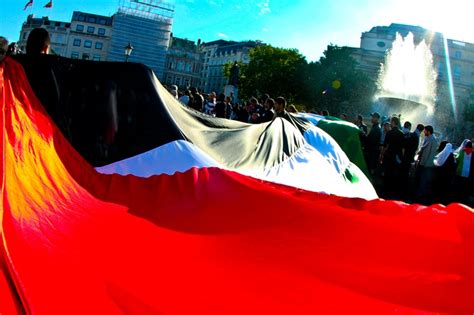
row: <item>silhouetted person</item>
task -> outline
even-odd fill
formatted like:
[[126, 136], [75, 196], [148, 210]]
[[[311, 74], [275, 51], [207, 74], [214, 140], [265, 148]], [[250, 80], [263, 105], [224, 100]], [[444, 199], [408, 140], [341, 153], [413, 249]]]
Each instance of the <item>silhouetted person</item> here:
[[384, 181], [385, 191], [388, 197], [397, 199], [399, 197], [398, 192], [400, 185], [402, 162], [403, 153], [402, 155], [404, 134], [398, 127], [400, 125], [398, 117], [395, 116], [390, 119], [391, 129], [385, 136], [384, 145], [381, 155], [384, 166]]
[[30, 84], [38, 98], [49, 114], [65, 133], [68, 132], [62, 127], [66, 126], [66, 119], [62, 110], [64, 108], [60, 104], [61, 96], [60, 83], [64, 78], [59, 77], [62, 71], [58, 71], [59, 64], [54, 62], [54, 57], [49, 54], [51, 41], [50, 36], [47, 30], [43, 28], [35, 28], [30, 33], [27, 40], [26, 49], [26, 56], [18, 55], [23, 61], [22, 63], [28, 78]]
[[217, 102], [214, 109], [215, 115], [217, 117], [222, 118], [226, 118], [227, 114], [227, 106], [225, 102], [225, 94], [221, 93], [222, 94], [219, 94], [217, 98]]
[[48, 54], [50, 49], [51, 41], [50, 36], [47, 30], [43, 28], [34, 28], [30, 33], [27, 40], [26, 50], [26, 54], [31, 55]]
[[367, 159], [367, 164], [371, 175], [375, 175], [375, 171], [378, 165], [379, 160], [380, 156], [380, 144], [382, 133], [382, 131], [379, 123], [380, 115], [377, 111], [371, 114], [371, 118], [372, 126], [366, 140], [365, 147]]
[[419, 202], [423, 204], [430, 204], [433, 192], [433, 182], [435, 174], [435, 168], [434, 159], [437, 152], [438, 147], [438, 143], [434, 135], [434, 130], [432, 126], [428, 125], [429, 126], [425, 126], [424, 131], [425, 137], [422, 145], [419, 150], [418, 155], [418, 174], [419, 178], [418, 183], [417, 197]]

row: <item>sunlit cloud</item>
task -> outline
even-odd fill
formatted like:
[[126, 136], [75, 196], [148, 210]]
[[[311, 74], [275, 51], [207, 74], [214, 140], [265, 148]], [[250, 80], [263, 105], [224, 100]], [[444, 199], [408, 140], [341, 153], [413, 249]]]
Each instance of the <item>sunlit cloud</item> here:
[[257, 5], [260, 9], [260, 10], [259, 14], [262, 15], [267, 14], [271, 12], [270, 5], [270, 0], [263, 0], [263, 1], [257, 4]]
[[217, 36], [221, 38], [229, 38], [229, 36], [223, 33], [217, 33]]

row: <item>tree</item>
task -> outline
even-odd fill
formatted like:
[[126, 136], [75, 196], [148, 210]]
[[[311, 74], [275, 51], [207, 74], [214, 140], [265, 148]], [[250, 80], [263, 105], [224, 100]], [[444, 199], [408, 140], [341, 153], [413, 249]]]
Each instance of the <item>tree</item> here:
[[247, 98], [260, 95], [266, 93], [270, 94], [272, 97], [283, 96], [291, 102], [296, 101], [301, 101], [301, 93], [299, 93], [303, 80], [303, 74], [307, 65], [305, 58], [295, 49], [286, 49], [273, 47], [269, 45], [263, 45], [253, 48], [250, 52], [250, 61], [248, 65], [244, 66], [240, 65], [239, 92], [242, 97]]
[[357, 63], [351, 56], [351, 48], [347, 47], [340, 47], [333, 45], [329, 45], [323, 55], [318, 62], [309, 63], [306, 76], [307, 78], [304, 91], [306, 101], [311, 107], [321, 109], [327, 109], [333, 114], [337, 114], [342, 112], [346, 112], [354, 114], [360, 112], [362, 113], [369, 112], [373, 96], [376, 90], [376, 85], [367, 75], [356, 69]]

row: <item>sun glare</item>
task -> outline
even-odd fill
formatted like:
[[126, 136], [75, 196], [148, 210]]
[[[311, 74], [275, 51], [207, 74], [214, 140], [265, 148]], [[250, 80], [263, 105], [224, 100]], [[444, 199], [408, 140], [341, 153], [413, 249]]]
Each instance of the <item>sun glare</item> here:
[[387, 10], [393, 10], [393, 19], [400, 18], [400, 22], [414, 25], [418, 25], [431, 30], [445, 34], [447, 38], [470, 42], [474, 42], [474, 34], [472, 30], [474, 27], [474, 19], [472, 19], [472, 12], [473, 4], [472, 0], [433, 1], [425, 0], [404, 0], [400, 1], [393, 1], [391, 6], [387, 6]]

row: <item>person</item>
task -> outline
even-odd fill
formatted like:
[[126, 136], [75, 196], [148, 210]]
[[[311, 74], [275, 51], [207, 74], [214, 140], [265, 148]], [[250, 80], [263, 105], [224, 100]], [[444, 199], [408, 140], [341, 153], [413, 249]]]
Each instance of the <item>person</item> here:
[[380, 142], [382, 133], [381, 128], [379, 123], [380, 115], [377, 111], [371, 114], [371, 118], [372, 126], [369, 133], [368, 133], [365, 145], [366, 158], [369, 171], [370, 175], [375, 175], [375, 171], [378, 165], [378, 161], [380, 154]]
[[406, 183], [404, 186], [404, 191], [406, 195], [412, 190], [409, 184], [407, 183], [411, 183], [410, 178], [410, 172], [412, 165], [415, 160], [415, 156], [418, 149], [419, 143], [419, 136], [416, 132], [411, 132], [412, 123], [408, 121], [405, 121], [402, 131], [404, 135], [403, 144], [403, 150], [402, 167], [401, 172], [402, 181]]
[[179, 99], [179, 100], [183, 105], [188, 106], [190, 102], [190, 97], [191, 93], [187, 88], [184, 92], [184, 93]]
[[34, 28], [30, 33], [27, 40], [26, 49], [26, 54], [30, 55], [49, 54], [50, 49], [51, 41], [49, 33], [46, 29], [42, 28]]
[[223, 118], [227, 118], [227, 105], [225, 102], [225, 94], [221, 93], [220, 93], [217, 98], [217, 102], [215, 105], [214, 109], [215, 117]]
[[356, 122], [355, 123], [356, 125], [363, 134], [365, 136], [367, 136], [368, 132], [368, 128], [366, 124], [363, 121], [363, 116], [359, 114], [358, 114], [356, 118]]
[[49, 33], [45, 28], [35, 28], [30, 33], [27, 39], [26, 48], [26, 55], [22, 64], [30, 84], [34, 91], [37, 97], [48, 113], [65, 134], [70, 134], [70, 127], [67, 110], [63, 103], [66, 96], [62, 94], [61, 84], [67, 77], [64, 72], [60, 63], [54, 62], [57, 58], [50, 55], [50, 49], [51, 41]]
[[434, 166], [434, 159], [437, 152], [438, 144], [436, 139], [434, 135], [434, 130], [431, 125], [427, 125], [424, 129], [424, 133], [425, 137], [423, 143], [418, 152], [418, 156], [417, 179], [418, 184], [417, 197], [418, 201], [423, 204], [430, 204], [433, 191], [432, 189], [433, 181], [435, 175]]
[[211, 92], [208, 96], [208, 99], [204, 107], [204, 113], [214, 116], [215, 114], [216, 95], [216, 93], [215, 92]]
[[280, 96], [275, 99], [274, 109], [276, 117], [285, 117], [286, 114], [287, 116], [286, 109], [286, 100], [285, 98]]
[[249, 115], [248, 120], [249, 123], [260, 123], [261, 121], [261, 116], [263, 112], [263, 107], [259, 104], [257, 98], [253, 97], [249, 100], [248, 104], [247, 109]]
[[170, 88], [170, 92], [177, 100], [179, 97], [178, 86], [176, 85], [172, 85]]
[[452, 144], [446, 141], [442, 141], [439, 146], [437, 152], [438, 152], [434, 159], [435, 171], [435, 178], [434, 189], [436, 201], [445, 204], [447, 204], [453, 200], [451, 190], [452, 184], [453, 184], [456, 167], [456, 164], [452, 147]]
[[200, 112], [204, 111], [203, 110], [204, 103], [204, 99], [202, 95], [199, 92], [196, 87], [191, 87], [190, 90], [191, 94], [190, 97], [190, 101], [188, 102], [188, 106]]
[[456, 152], [456, 158], [457, 164], [455, 180], [455, 185], [458, 195], [458, 201], [468, 205], [470, 205], [469, 196], [472, 191], [473, 182], [474, 176], [474, 164], [472, 142], [469, 140], [467, 138]]
[[6, 55], [8, 50], [8, 41], [5, 37], [1, 37], [0, 35], [0, 63]]
[[401, 185], [400, 179], [402, 160], [403, 141], [404, 137], [402, 132], [399, 128], [400, 125], [398, 117], [394, 116], [390, 120], [391, 130], [386, 133], [382, 150], [381, 157], [384, 167], [384, 181], [385, 191], [389, 198], [398, 198], [399, 196], [398, 192]]
[[275, 104], [275, 103], [274, 99], [269, 97], [270, 98], [267, 98], [264, 104], [264, 110], [261, 118], [261, 122], [267, 122], [272, 121], [275, 115], [275, 113], [273, 109]]
[[233, 111], [232, 100], [230, 96], [226, 96], [225, 98], [226, 110], [226, 118], [228, 119], [232, 119], [231, 117], [236, 115], [233, 115]]

